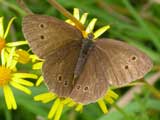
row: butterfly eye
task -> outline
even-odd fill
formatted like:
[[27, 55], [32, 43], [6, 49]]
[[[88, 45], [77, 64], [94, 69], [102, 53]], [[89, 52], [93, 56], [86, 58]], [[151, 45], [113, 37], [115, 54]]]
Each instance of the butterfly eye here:
[[41, 35], [40, 38], [43, 39], [44, 39], [44, 35]]
[[82, 87], [79, 85], [77, 85], [76, 88], [78, 90]]
[[62, 82], [62, 77], [63, 76], [59, 75], [57, 77], [58, 82]]
[[85, 92], [89, 90], [89, 87], [87, 85], [84, 89]]
[[68, 82], [66, 80], [64, 83], [64, 86], [68, 86]]
[[132, 56], [132, 58], [130, 58], [134, 61], [138, 59], [137, 58], [136, 56]]
[[46, 26], [42, 23], [38, 25], [40, 26], [39, 27], [42, 29]]
[[128, 65], [124, 65], [126, 66], [124, 67], [126, 70], [130, 68], [129, 67]]

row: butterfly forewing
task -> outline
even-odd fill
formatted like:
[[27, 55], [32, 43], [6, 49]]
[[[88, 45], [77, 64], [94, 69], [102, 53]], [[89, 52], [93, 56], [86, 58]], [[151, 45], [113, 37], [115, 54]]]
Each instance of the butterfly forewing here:
[[132, 81], [135, 80], [142, 78], [147, 72], [149, 72], [152, 67], [152, 63], [149, 57], [139, 50], [123, 42], [115, 40], [105, 39], [99, 39], [95, 44], [96, 46], [100, 51], [98, 55], [100, 58], [101, 59], [97, 62], [101, 62], [103, 65], [104, 70], [105, 76], [108, 81], [111, 85], [120, 86], [127, 84]]
[[82, 35], [80, 31], [74, 27], [56, 18], [42, 15], [29, 15], [23, 18], [23, 20], [22, 27], [25, 38], [29, 41], [29, 44], [35, 54], [36, 54], [41, 58], [46, 58], [46, 57], [54, 52], [56, 52], [56, 49], [65, 45], [66, 44], [71, 42], [72, 41], [78, 41], [82, 39]]
[[76, 82], [75, 80], [75, 85], [71, 93], [70, 97], [74, 100], [79, 103], [88, 104], [97, 101], [97, 99], [98, 99], [104, 96], [105, 92], [107, 91], [108, 85], [109, 85], [107, 80], [103, 71], [104, 71], [103, 65], [99, 62], [100, 60], [99, 56], [98, 55], [98, 49], [94, 47], [91, 51], [89, 55], [83, 70], [81, 74], [77, 80]]
[[80, 42], [71, 42], [73, 43], [66, 44], [66, 46], [62, 48], [60, 48], [55, 52], [57, 53], [52, 54], [48, 57], [47, 57], [43, 67], [42, 70], [45, 81], [49, 89], [49, 91], [51, 91], [57, 94], [61, 97], [68, 97], [73, 87], [73, 82], [74, 84], [73, 78], [74, 74], [73, 76], [74, 71], [78, 58], [80, 50], [81, 44]]

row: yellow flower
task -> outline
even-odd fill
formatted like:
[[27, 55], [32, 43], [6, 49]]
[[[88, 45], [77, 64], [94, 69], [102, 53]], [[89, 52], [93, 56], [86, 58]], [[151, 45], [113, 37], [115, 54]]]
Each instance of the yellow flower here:
[[[18, 46], [28, 44], [27, 41], [22, 41], [12, 42], [6, 43], [6, 39], [10, 29], [12, 23], [16, 18], [15, 17], [11, 18], [11, 19], [8, 24], [6, 30], [4, 30], [4, 27], [3, 22], [4, 18], [2, 17], [0, 17], [0, 53], [2, 49], [5, 48], [15, 47]], [[7, 50], [6, 48], [5, 50]]]
[[4, 89], [3, 90], [6, 103], [8, 109], [17, 109], [17, 106], [16, 101], [11, 88], [13, 87], [27, 94], [31, 94], [31, 91], [26, 87], [30, 87], [34, 85], [32, 82], [25, 80], [26, 78], [37, 79], [37, 75], [32, 74], [28, 73], [25, 73], [17, 72], [16, 67], [17, 61], [14, 59], [13, 59], [15, 52], [15, 47], [12, 47], [9, 53], [5, 52], [5, 48], [2, 49], [1, 53], [1, 57], [0, 74], [0, 88]]
[[75, 110], [78, 111], [82, 111], [83, 107], [83, 105], [81, 104], [79, 104], [75, 102], [70, 98], [59, 98], [56, 94], [51, 92], [46, 92], [48, 93], [44, 93], [36, 96], [34, 98], [35, 101], [41, 101], [42, 103], [46, 103], [50, 102], [54, 100], [54, 102], [50, 110], [48, 115], [48, 119], [52, 119], [54, 116], [54, 120], [59, 120], [62, 113], [64, 107], [66, 106], [71, 107], [75, 107]]
[[[89, 33], [93, 33], [94, 37], [94, 41], [95, 40], [110, 28], [110, 26], [108, 25], [104, 26], [100, 28], [94, 32], [93, 32], [95, 25], [97, 21], [97, 18], [93, 18], [88, 25], [85, 30], [86, 31], [81, 31], [83, 34], [84, 39], [86, 37], [87, 37]], [[81, 17], [80, 16], [79, 9], [78, 8], [74, 8], [73, 15], [78, 21], [79, 19], [79, 22], [83, 25], [84, 25], [87, 19], [88, 13], [83, 13]], [[69, 19], [67, 20], [66, 21], [66, 22], [74, 26], [77, 26]]]
[[[80, 113], [83, 109], [83, 104], [80, 104], [75, 102], [70, 98], [61, 98], [57, 95], [55, 93], [49, 92], [47, 93], [43, 93], [34, 97], [34, 100], [37, 101], [41, 101], [43, 103], [47, 103], [53, 101], [55, 101], [54, 102], [49, 112], [48, 117], [50, 119], [54, 118], [54, 120], [59, 120], [62, 113], [62, 111], [65, 106], [70, 107], [74, 107], [76, 111], [80, 111]], [[107, 30], [111, 27], [108, 25], [105, 26], [101, 28], [94, 32], [93, 32], [95, 24], [97, 20], [96, 18], [93, 18], [87, 27], [86, 27], [85, 31], [80, 31], [83, 33], [83, 37], [87, 37], [89, 33], [93, 33], [94, 37], [94, 41], [97, 38]], [[106, 93], [103, 98], [100, 98], [97, 102], [103, 112], [106, 113], [108, 112], [105, 102], [112, 104], [114, 101], [114, 99], [117, 99], [118, 95], [111, 90], [109, 89]], [[88, 13], [84, 13], [80, 18], [79, 11], [79, 9], [75, 8], [73, 13], [74, 17], [78, 20], [84, 25], [86, 21]], [[42, 63], [38, 63], [34, 64], [34, 68], [36, 68], [41, 69], [43, 62]], [[66, 22], [74, 26], [76, 26], [72, 21], [68, 19]], [[39, 83], [43, 81], [43, 77], [41, 76], [39, 80]]]
[[[15, 51], [15, 60], [20, 63], [22, 64], [26, 64], [30, 62], [31, 61], [33, 63], [32, 68], [34, 70], [40, 70], [42, 68], [43, 62], [45, 60], [43, 60], [39, 58], [37, 58], [39, 57], [33, 54], [30, 54], [28, 49], [28, 51], [27, 51], [20, 49], [19, 49]], [[39, 86], [43, 81], [43, 76], [41, 75], [38, 79], [36, 83], [36, 86]]]

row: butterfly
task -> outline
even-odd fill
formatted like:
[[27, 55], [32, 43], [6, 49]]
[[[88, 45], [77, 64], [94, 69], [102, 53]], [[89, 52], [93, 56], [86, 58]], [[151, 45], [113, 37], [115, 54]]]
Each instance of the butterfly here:
[[69, 97], [78, 103], [87, 104], [94, 102], [98, 99], [104, 96], [109, 86], [110, 85], [119, 86], [123, 86], [133, 81], [134, 80], [142, 78], [146, 73], [150, 71], [153, 65], [151, 60], [147, 55], [136, 48], [129, 45], [121, 41], [111, 39], [103, 38], [97, 40], [93, 43], [93, 34], [88, 34], [87, 38], [84, 38], [81, 31], [75, 27], [56, 18], [48, 16], [42, 15], [32, 14], [34, 15], [28, 15], [23, 18], [22, 27], [23, 32], [26, 39], [27, 39], [32, 50], [36, 55], [45, 60], [42, 69], [42, 73], [45, 81], [50, 91], [55, 93], [62, 98]]

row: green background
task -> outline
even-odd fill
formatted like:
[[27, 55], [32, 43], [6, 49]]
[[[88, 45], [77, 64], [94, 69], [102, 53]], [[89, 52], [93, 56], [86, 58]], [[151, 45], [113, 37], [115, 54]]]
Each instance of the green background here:
[[[101, 37], [111, 38], [115, 39], [122, 40], [140, 49], [146, 53], [153, 60], [154, 64], [153, 70], [145, 77], [148, 78], [155, 75], [159, 72], [160, 68], [160, 0], [59, 0], [57, 1], [72, 13], [73, 8], [79, 8], [81, 13], [88, 12], [89, 16], [87, 22], [94, 17], [99, 18], [95, 28], [96, 30], [104, 25], [111, 24], [111, 29], [104, 33]], [[153, 87], [144, 85], [140, 87], [140, 94], [135, 94], [131, 102], [126, 101], [126, 106], [122, 106], [113, 112], [111, 112], [106, 115], [103, 114], [97, 104], [93, 104], [87, 105], [84, 109], [82, 113], [78, 113], [71, 109], [64, 109], [61, 120], [160, 120], [160, 95], [159, 91], [160, 87], [160, 83], [157, 79]], [[31, 88], [33, 92], [32, 96], [28, 96], [14, 89], [15, 97], [19, 108], [15, 111], [8, 111], [5, 104], [3, 95], [0, 89], [0, 120], [30, 120], [47, 119], [47, 115], [52, 103], [46, 104], [42, 104], [38, 102], [34, 102], [32, 98], [33, 96], [46, 91], [48, 91], [43, 83], [41, 86]], [[14, 16], [18, 17], [14, 22], [11, 28], [9, 36], [7, 38], [7, 42], [11, 41], [24, 40], [23, 34], [21, 29], [21, 25], [22, 17], [26, 14], [18, 6], [15, 0], [0, 0], [0, 16], [4, 16], [4, 23], [6, 27], [9, 20]], [[25, 0], [27, 6], [35, 13], [48, 15], [52, 16], [56, 16], [57, 18], [65, 20], [66, 18], [61, 14], [45, 0]], [[118, 89], [116, 91], [120, 96], [118, 100], [121, 100], [121, 96], [126, 94], [130, 89], [132, 87], [128, 87], [124, 88]], [[18, 67], [23, 71], [31, 71], [31, 64], [23, 65], [19, 64]], [[115, 107], [115, 105], [107, 105], [111, 108]], [[28, 47], [24, 45], [23, 49], [28, 49]], [[41, 74], [37, 70], [36, 73]]]

